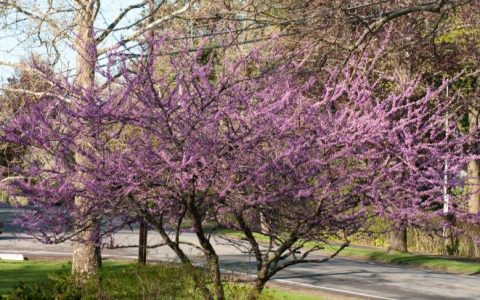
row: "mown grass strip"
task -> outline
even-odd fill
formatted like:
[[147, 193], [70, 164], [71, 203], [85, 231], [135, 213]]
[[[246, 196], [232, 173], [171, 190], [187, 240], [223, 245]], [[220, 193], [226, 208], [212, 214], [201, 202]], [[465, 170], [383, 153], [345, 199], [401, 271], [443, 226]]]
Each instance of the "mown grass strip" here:
[[[345, 249], [341, 252], [341, 256], [344, 257], [354, 258], [377, 262], [413, 267], [417, 267], [432, 270], [472, 275], [480, 274], [480, 262], [464, 258], [448, 257], [439, 256], [421, 255], [394, 252], [388, 253], [384, 250], [350, 247]], [[326, 246], [326, 252], [328, 253], [334, 251], [336, 247], [330, 246]]]
[[[429, 255], [420, 255], [404, 253], [392, 252], [388, 253], [386, 249], [376, 248], [368, 248], [351, 246], [344, 249], [340, 252], [339, 257], [343, 257], [359, 259], [374, 262], [378, 262], [412, 267], [416, 267], [431, 270], [473, 275], [480, 274], [480, 261], [471, 259], [456, 257], [449, 257]], [[219, 233], [234, 238], [242, 239], [245, 238], [240, 231], [223, 230]], [[325, 248], [322, 252], [326, 254], [332, 254], [337, 248], [336, 246], [321, 244]], [[268, 237], [257, 234], [255, 236], [259, 242], [268, 242]], [[318, 243], [310, 242], [305, 245], [312, 247]]]

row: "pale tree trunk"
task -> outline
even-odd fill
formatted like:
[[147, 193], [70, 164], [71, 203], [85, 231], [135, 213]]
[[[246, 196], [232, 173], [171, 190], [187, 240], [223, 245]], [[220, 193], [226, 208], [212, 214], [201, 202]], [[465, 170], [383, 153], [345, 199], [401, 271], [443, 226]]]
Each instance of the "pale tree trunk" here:
[[405, 225], [403, 225], [398, 228], [393, 228], [393, 229], [390, 235], [390, 246], [388, 250], [389, 251], [396, 251], [406, 253], [408, 249], [407, 246], [407, 229]]
[[[470, 198], [469, 201], [469, 212], [474, 213], [480, 213], [480, 162], [476, 160], [473, 160], [469, 162], [467, 171], [468, 175], [468, 182]], [[469, 114], [469, 130], [471, 134], [475, 134], [475, 133], [478, 128], [478, 111], [472, 109]]]
[[[473, 160], [469, 162], [467, 169], [468, 179], [467, 183], [469, 187], [468, 194], [469, 192], [469, 212], [471, 213], [478, 214], [480, 211], [480, 161], [476, 160]], [[469, 131], [471, 134], [475, 134], [475, 132], [478, 128], [478, 110], [472, 109], [469, 114]], [[480, 248], [474, 239], [473, 243], [474, 247], [474, 255], [479, 257], [480, 253]]]
[[[96, 56], [96, 48], [93, 30], [94, 10], [94, 5], [95, 1], [87, 0], [77, 1], [79, 7], [76, 22], [76, 33], [75, 48], [77, 52], [76, 64], [77, 70], [76, 84], [80, 87], [88, 89], [94, 85], [94, 80]], [[76, 196], [75, 203], [80, 217], [77, 224], [79, 227], [84, 228], [79, 236], [80, 241], [76, 242], [74, 246], [72, 261], [72, 273], [86, 276], [90, 276], [96, 273], [101, 265], [101, 255], [98, 238], [99, 232], [99, 224], [94, 220], [85, 215], [89, 208], [83, 198]], [[76, 163], [80, 165], [88, 163], [85, 158], [76, 152], [75, 157]], [[75, 141], [80, 144], [86, 141]], [[84, 176], [82, 173], [78, 176]]]

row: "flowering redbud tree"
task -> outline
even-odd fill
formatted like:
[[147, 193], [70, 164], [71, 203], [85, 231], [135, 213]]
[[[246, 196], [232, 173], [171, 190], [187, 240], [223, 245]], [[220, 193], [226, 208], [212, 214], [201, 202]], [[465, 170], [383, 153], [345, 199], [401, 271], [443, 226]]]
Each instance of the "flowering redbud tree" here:
[[[191, 258], [183, 251], [180, 236], [185, 223], [191, 224], [198, 241], [194, 246], [204, 254], [207, 272], [214, 286], [213, 293], [194, 272], [195, 282], [206, 298], [224, 299], [219, 260], [212, 238], [216, 230], [207, 230], [206, 225], [240, 230], [246, 238], [242, 241], [227, 239], [228, 243], [254, 255], [257, 269], [255, 287], [260, 293], [267, 281], [279, 271], [298, 263], [318, 263], [326, 261], [348, 246], [350, 235], [366, 228], [372, 218], [380, 216], [403, 222], [429, 226], [431, 218], [440, 218], [447, 224], [452, 216], [475, 222], [475, 217], [464, 212], [465, 193], [451, 193], [449, 218], [431, 207], [443, 201], [445, 184], [451, 190], [465, 188], [465, 178], [459, 176], [468, 161], [476, 157], [470, 146], [477, 142], [473, 136], [456, 134], [455, 122], [445, 123], [451, 104], [443, 96], [444, 84], [437, 89], [421, 90], [416, 81], [403, 82], [373, 73], [378, 55], [368, 53], [352, 59], [341, 71], [334, 70], [319, 79], [301, 77], [301, 53], [285, 62], [274, 54], [254, 50], [240, 56], [229, 45], [211, 47], [206, 43], [193, 50], [166, 35], [160, 39], [150, 41], [153, 50], [130, 63], [131, 56], [120, 50], [110, 53], [108, 65], [98, 68], [105, 80], [88, 89], [80, 89], [67, 79], [45, 78], [56, 85], [56, 93], [50, 93], [5, 124], [1, 130], [3, 140], [35, 149], [37, 153], [11, 171], [19, 176], [3, 181], [10, 193], [28, 197], [30, 206], [19, 222], [45, 243], [78, 238], [78, 220], [96, 220], [103, 224], [99, 236], [110, 234], [140, 217], [145, 218], [184, 264], [193, 266]], [[333, 238], [342, 241], [338, 250], [328, 257], [314, 255], [324, 241]], [[89, 201], [86, 211], [75, 210], [74, 200], [77, 195]], [[83, 165], [73, 158], [73, 153], [85, 157]], [[42, 72], [41, 66], [31, 66]]]
[[[473, 223], [477, 217], [466, 213], [466, 196], [463, 192], [450, 195], [448, 216], [437, 206], [444, 204], [444, 190], [462, 189], [467, 184], [460, 175], [469, 158], [476, 157], [469, 145], [478, 145], [478, 138], [457, 135], [455, 122], [446, 123], [452, 106], [443, 94], [447, 81], [440, 88], [421, 91], [417, 81], [403, 82], [395, 78], [374, 77], [375, 57], [367, 56], [352, 60], [343, 73], [333, 72], [326, 83], [314, 82], [323, 88], [323, 95], [304, 97], [297, 95], [283, 104], [277, 100], [270, 108], [253, 110], [248, 128], [263, 128], [252, 145], [243, 144], [238, 146], [242, 151], [233, 173], [236, 181], [226, 180], [225, 200], [221, 203], [226, 213], [215, 216], [244, 233], [257, 262], [258, 269], [256, 286], [260, 291], [268, 279], [280, 270], [297, 263], [326, 261], [328, 257], [308, 257], [311, 252], [322, 247], [316, 244], [312, 247], [310, 241], [325, 241], [335, 237], [345, 241], [339, 249], [348, 244], [348, 237], [360, 230], [365, 230], [371, 218], [377, 216], [392, 220], [396, 223], [405, 223], [441, 231], [444, 226], [432, 227], [438, 219], [450, 227], [454, 217]], [[269, 242], [265, 250], [254, 233], [260, 233], [268, 237]], [[397, 88], [386, 90], [380, 88], [393, 80]]]

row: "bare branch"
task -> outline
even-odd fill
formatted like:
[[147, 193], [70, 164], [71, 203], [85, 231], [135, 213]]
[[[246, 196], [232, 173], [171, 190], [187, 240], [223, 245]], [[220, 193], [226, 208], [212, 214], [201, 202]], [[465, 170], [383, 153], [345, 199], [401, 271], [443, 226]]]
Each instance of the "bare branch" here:
[[8, 87], [0, 87], [0, 91], [1, 90], [9, 92], [25, 94], [33, 96], [39, 98], [51, 96], [52, 97], [60, 99], [66, 102], [71, 102], [71, 98], [75, 98], [79, 99], [79, 97], [74, 95], [69, 95], [70, 97], [64, 96], [66, 95], [59, 95], [58, 93], [54, 93], [46, 91], [41, 92], [37, 92], [25, 89], [12, 88]]
[[[0, 1], [0, 5], [4, 5], [6, 7], [14, 10], [24, 15], [38, 23], [41, 28], [42, 23], [47, 23], [55, 32], [59, 36], [61, 36], [71, 41], [72, 39], [65, 31], [65, 29], [61, 28], [56, 21], [48, 17], [48, 11], [42, 15], [37, 14], [30, 11], [19, 5], [18, 5], [16, 1]], [[51, 7], [48, 8], [51, 9]]]
[[106, 29], [101, 35], [96, 38], [96, 43], [101, 43], [115, 28], [124, 17], [132, 10], [144, 7], [147, 3], [147, 1], [145, 1], [140, 3], [131, 5], [124, 9], [116, 18], [113, 22], [109, 24], [109, 25]]
[[439, 0], [431, 2], [407, 7], [398, 9], [385, 13], [381, 18], [374, 22], [370, 24], [354, 45], [354, 49], [358, 48], [365, 40], [369, 35], [373, 34], [383, 27], [387, 23], [395, 19], [412, 13], [419, 12], [435, 12], [439, 11], [442, 7], [446, 6], [446, 1], [442, 0]]
[[47, 92], [36, 92], [24, 89], [20, 89], [7, 87], [0, 87], [0, 90], [17, 93], [21, 93], [26, 94], [37, 97], [40, 97], [51, 95], [54, 95]]
[[[164, 23], [185, 12], [189, 9], [191, 5], [190, 1], [188, 1], [183, 7], [166, 16], [163, 17], [153, 22], [138, 30], [132, 34], [120, 41], [118, 44], [122, 45], [138, 38], [148, 31], [153, 29]], [[115, 48], [115, 46], [111, 46], [113, 47], [102, 48], [104, 49], [99, 49], [97, 53], [100, 55], [105, 53]]]

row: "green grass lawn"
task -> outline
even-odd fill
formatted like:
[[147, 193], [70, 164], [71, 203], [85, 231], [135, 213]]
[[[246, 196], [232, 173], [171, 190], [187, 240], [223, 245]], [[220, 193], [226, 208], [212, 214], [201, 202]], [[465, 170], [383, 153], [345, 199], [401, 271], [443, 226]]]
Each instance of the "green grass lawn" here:
[[[427, 255], [419, 255], [404, 253], [387, 253], [386, 249], [378, 248], [368, 248], [351, 246], [342, 250], [338, 256], [341, 257], [353, 258], [377, 262], [393, 264], [406, 266], [423, 268], [431, 270], [445, 271], [454, 273], [469, 274], [469, 275], [480, 274], [480, 262], [477, 260], [471, 260], [463, 258], [450, 257]], [[229, 230], [220, 230], [218, 234], [223, 234], [231, 237], [240, 238], [244, 238], [244, 236], [241, 232]], [[326, 254], [331, 254], [338, 248], [330, 245], [323, 245], [324, 249], [322, 252]], [[254, 234], [256, 238], [259, 242], [268, 242], [268, 238], [259, 234]], [[313, 242], [309, 242], [306, 246], [311, 247], [316, 244]]]
[[[142, 288], [151, 288], [155, 285], [162, 285], [172, 289], [178, 288], [180, 283], [180, 288], [189, 288], [185, 282], [166, 282], [167, 278], [179, 278], [179, 276], [185, 276], [185, 270], [178, 268], [158, 268], [153, 267], [142, 272], [138, 278], [132, 275], [138, 267], [135, 263], [124, 261], [105, 261], [102, 273], [104, 277], [110, 279], [104, 281], [103, 288], [115, 289], [120, 290], [137, 285], [140, 279]], [[0, 296], [6, 296], [21, 282], [28, 284], [33, 284], [46, 280], [49, 274], [68, 274], [70, 271], [70, 264], [66, 261], [28, 261], [20, 262], [0, 261]], [[277, 289], [267, 289], [265, 299], [282, 300], [304, 300], [323, 299], [317, 295], [313, 295], [306, 293], [299, 293]], [[233, 294], [245, 287], [227, 284], [226, 290], [227, 294]], [[158, 271], [164, 274], [154, 277], [161, 280], [147, 282], [146, 278], [153, 278], [148, 273], [156, 272]], [[232, 299], [241, 299], [236, 297], [232, 297]], [[120, 298], [124, 294], [118, 294]], [[129, 299], [133, 299], [125, 295]], [[153, 285], [149, 287], [148, 284]]]
[[40, 262], [12, 262], [0, 260], [0, 295], [5, 295], [21, 281], [28, 283], [38, 282], [47, 278], [47, 274], [61, 270], [65, 263], [64, 261]]

